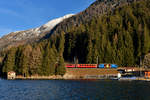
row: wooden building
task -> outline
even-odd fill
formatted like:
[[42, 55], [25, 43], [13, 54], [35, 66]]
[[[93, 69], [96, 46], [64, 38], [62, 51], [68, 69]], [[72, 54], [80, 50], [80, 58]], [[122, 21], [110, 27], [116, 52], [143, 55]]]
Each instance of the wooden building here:
[[16, 77], [16, 73], [13, 71], [11, 71], [7, 73], [7, 79], [15, 79]]

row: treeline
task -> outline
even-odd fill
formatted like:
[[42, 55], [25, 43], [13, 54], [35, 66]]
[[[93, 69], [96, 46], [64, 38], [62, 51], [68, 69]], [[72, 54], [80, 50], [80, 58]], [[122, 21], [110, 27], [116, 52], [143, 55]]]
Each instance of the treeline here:
[[24, 46], [20, 46], [17, 48], [12, 48], [3, 55], [4, 57], [3, 61], [1, 65], [1, 72], [2, 74], [10, 71], [15, 71], [17, 75], [29, 76], [34, 75], [42, 75], [46, 76], [53, 75], [64, 75], [65, 73], [65, 68], [63, 56], [64, 46], [64, 42], [65, 42], [63, 33], [58, 35], [53, 36], [53, 39], [47, 40], [44, 41], [37, 44], [31, 45], [29, 44]]
[[76, 57], [79, 63], [114, 63], [120, 66], [135, 66], [139, 65], [141, 56], [142, 57], [150, 52], [150, 0], [142, 0], [144, 1], [135, 2], [130, 5], [126, 5], [118, 8], [113, 11], [102, 16], [97, 17], [93, 17], [93, 19], [89, 22], [84, 23], [77, 26], [75, 25], [67, 29], [67, 33], [60, 29], [57, 33], [51, 35], [48, 40], [44, 40], [38, 43], [31, 45], [20, 46], [16, 48], [11, 48], [10, 50], [3, 54], [4, 58], [1, 65], [1, 69], [2, 73], [14, 70], [18, 75], [30, 76], [31, 75], [52, 75], [56, 74], [62, 75], [65, 73], [64, 60], [69, 62], [73, 62]]
[[104, 16], [97, 18], [93, 18], [93, 20], [86, 24], [83, 24], [78, 27], [72, 27], [67, 33], [65, 39], [66, 40], [65, 45], [65, 49], [64, 54], [65, 60], [72, 61], [73, 61], [74, 57], [78, 58], [79, 62], [82, 63], [114, 63], [119, 65], [120, 66], [135, 66], [139, 65], [140, 59], [140, 57], [142, 57], [150, 51], [150, 2], [149, 0], [143, 0], [143, 1], [132, 3], [132, 5], [128, 5], [115, 9], [114, 11], [104, 15]]

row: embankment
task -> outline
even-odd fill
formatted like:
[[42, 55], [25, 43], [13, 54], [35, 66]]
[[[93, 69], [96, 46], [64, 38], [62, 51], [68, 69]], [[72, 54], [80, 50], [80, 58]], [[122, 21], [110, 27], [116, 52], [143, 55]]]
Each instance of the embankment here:
[[92, 68], [86, 69], [88, 68], [67, 68], [66, 70], [66, 74], [63, 76], [58, 75], [48, 76], [38, 76], [38, 75], [27, 77], [20, 76], [16, 76], [16, 79], [29, 79], [33, 80], [42, 79], [98, 79], [102, 76], [117, 76], [118, 72], [117, 69], [106, 69]]
[[90, 69], [84, 68], [86, 69], [82, 68], [67, 68], [67, 72], [66, 73], [63, 77], [65, 79], [87, 79], [91, 78], [96, 79], [102, 76], [117, 76], [118, 72], [117, 69], [105, 69], [93, 68], [95, 69], [91, 68], [92, 69], [88, 68]]

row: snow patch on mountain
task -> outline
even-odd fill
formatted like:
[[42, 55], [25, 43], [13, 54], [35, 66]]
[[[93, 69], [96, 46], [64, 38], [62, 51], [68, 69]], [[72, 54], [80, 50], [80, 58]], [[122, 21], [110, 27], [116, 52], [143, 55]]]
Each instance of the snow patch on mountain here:
[[73, 16], [75, 14], [70, 14], [66, 15], [62, 17], [54, 19], [43, 25], [37, 28], [29, 29], [30, 30], [21, 31], [11, 32], [10, 34], [6, 35], [1, 38], [0, 39], [1, 42], [3, 39], [7, 40], [7, 39], [15, 41], [25, 40], [26, 39], [35, 38], [39, 36], [40, 34], [50, 31], [58, 24], [64, 20]]
[[42, 26], [42, 27], [50, 29], [54, 28], [57, 24], [63, 21], [63, 20], [73, 16], [75, 14], [69, 14], [63, 17], [58, 18], [51, 21], [50, 21]]

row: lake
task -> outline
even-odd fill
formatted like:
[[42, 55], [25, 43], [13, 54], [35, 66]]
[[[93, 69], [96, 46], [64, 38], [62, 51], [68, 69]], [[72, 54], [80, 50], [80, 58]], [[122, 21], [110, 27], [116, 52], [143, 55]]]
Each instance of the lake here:
[[138, 81], [126, 81], [108, 80], [0, 80], [0, 100], [150, 100], [150, 82]]

